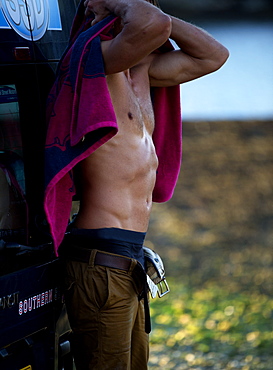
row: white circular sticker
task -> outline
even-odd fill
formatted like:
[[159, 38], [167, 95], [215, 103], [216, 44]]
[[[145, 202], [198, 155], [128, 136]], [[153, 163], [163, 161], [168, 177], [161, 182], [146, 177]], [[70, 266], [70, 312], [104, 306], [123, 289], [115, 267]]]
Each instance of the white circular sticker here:
[[47, 29], [49, 20], [49, 9], [48, 0], [1, 0], [3, 12], [7, 21], [14, 30], [22, 37], [28, 40], [39, 40], [45, 33]]

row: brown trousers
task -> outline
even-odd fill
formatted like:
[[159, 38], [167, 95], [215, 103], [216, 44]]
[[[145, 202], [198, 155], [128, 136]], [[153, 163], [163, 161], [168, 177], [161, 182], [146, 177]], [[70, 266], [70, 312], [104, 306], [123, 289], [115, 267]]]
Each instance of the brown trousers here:
[[139, 299], [142, 284], [141, 279], [135, 276], [136, 260], [132, 259], [129, 271], [106, 267], [94, 264], [96, 250], [93, 250], [89, 262], [65, 261], [65, 298], [70, 324], [73, 331], [73, 350], [77, 370], [143, 370], [148, 369], [148, 361], [149, 351], [148, 336], [145, 332], [145, 320], [143, 299]]

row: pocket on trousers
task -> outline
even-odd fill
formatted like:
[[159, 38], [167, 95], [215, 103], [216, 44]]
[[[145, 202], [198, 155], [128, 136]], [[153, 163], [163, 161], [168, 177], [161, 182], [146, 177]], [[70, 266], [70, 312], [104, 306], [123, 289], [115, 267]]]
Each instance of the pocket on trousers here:
[[86, 281], [85, 288], [87, 298], [91, 306], [96, 310], [100, 310], [106, 306], [109, 298], [109, 279], [108, 272], [106, 268], [102, 266], [96, 266], [89, 270]]
[[132, 333], [135, 323], [139, 306], [138, 296], [135, 289], [134, 282], [131, 276], [126, 272], [121, 270], [108, 268], [109, 284], [109, 297], [107, 303], [103, 308], [100, 316], [102, 324], [101, 329], [101, 340], [103, 344], [103, 353], [110, 359], [112, 358], [115, 362], [119, 357], [119, 367], [116, 362], [111, 368], [127, 369], [126, 364], [130, 364], [130, 354]]

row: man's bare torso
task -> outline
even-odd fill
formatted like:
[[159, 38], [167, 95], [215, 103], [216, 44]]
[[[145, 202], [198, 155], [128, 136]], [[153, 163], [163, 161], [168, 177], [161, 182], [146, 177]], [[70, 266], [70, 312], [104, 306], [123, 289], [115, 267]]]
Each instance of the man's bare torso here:
[[89, 229], [107, 227], [114, 227], [143, 232], [147, 230], [152, 204], [152, 192], [154, 187], [158, 162], [152, 140], [152, 135], [154, 127], [154, 118], [150, 95], [150, 86], [147, 67], [144, 63], [127, 71], [107, 76], [107, 82], [117, 118], [119, 130], [116, 136], [103, 145], [81, 163], [81, 190], [82, 196], [80, 210], [75, 223], [75, 227]]

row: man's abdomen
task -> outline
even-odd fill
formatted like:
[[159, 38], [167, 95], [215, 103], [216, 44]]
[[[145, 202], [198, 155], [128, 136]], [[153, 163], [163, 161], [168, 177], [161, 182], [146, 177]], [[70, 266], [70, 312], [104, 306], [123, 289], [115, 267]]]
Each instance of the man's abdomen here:
[[147, 229], [152, 206], [152, 194], [155, 183], [156, 175], [156, 171], [158, 163], [153, 144], [151, 138], [142, 136], [142, 138], [133, 139], [125, 144], [112, 139], [84, 161], [81, 167], [82, 177], [82, 197], [80, 211], [75, 224], [78, 227], [85, 228], [118, 227], [131, 230], [145, 232]]

